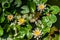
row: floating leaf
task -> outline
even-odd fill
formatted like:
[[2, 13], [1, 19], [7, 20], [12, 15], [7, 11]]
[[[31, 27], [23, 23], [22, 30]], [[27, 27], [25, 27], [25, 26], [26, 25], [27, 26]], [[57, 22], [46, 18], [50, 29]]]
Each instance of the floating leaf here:
[[20, 38], [24, 38], [25, 34], [25, 32], [23, 31], [21, 31], [19, 37]]
[[4, 22], [5, 18], [3, 15], [0, 17], [0, 23]]
[[14, 5], [15, 3], [16, 7], [18, 7], [22, 4], [21, 0], [15, 0]]
[[52, 13], [49, 17], [49, 20], [53, 23], [55, 23], [57, 20], [56, 16], [53, 14]]
[[30, 39], [33, 37], [32, 33], [31, 32], [27, 32], [27, 38]]
[[21, 12], [23, 14], [29, 13], [29, 9], [28, 6], [24, 6], [20, 8], [23, 9]]
[[52, 22], [50, 20], [47, 24], [48, 27], [51, 27], [52, 26]]
[[[30, 2], [30, 8], [31, 12], [33, 12], [34, 13], [36, 9], [36, 4], [34, 2]], [[31, 6], [31, 4], [32, 4], [32, 5]]]
[[24, 38], [24, 37], [26, 33], [25, 29], [23, 28], [21, 28], [19, 34], [18, 38], [19, 37], [20, 38]]
[[57, 14], [59, 11], [59, 7], [57, 6], [51, 6], [50, 10], [53, 11], [51, 13], [53, 14]]
[[0, 27], [0, 36], [4, 35], [3, 34], [3, 30], [1, 26]]
[[45, 27], [46, 27], [49, 21], [49, 19], [46, 15], [46, 18], [45, 15], [42, 19], [42, 22]]
[[44, 37], [45, 34], [50, 32], [50, 27], [45, 27], [47, 28], [42, 29], [43, 35]]
[[27, 26], [28, 31], [29, 30], [33, 29], [32, 28], [32, 27], [29, 23]]
[[20, 31], [20, 25], [15, 25], [18, 30]]

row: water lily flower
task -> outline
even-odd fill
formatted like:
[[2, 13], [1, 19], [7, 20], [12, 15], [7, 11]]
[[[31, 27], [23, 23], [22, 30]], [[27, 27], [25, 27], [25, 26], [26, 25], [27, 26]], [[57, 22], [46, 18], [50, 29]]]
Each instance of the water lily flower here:
[[41, 37], [42, 34], [41, 29], [40, 31], [37, 27], [33, 32], [34, 38], [37, 38], [37, 40]]
[[19, 26], [20, 25], [25, 23], [25, 19], [23, 18], [19, 18], [18, 21]]
[[38, 4], [38, 9], [37, 7], [38, 11], [40, 11], [41, 14], [43, 10], [44, 11], [45, 8], [46, 10], [46, 5], [42, 4]]
[[13, 18], [13, 15], [8, 15], [7, 18], [10, 22]]

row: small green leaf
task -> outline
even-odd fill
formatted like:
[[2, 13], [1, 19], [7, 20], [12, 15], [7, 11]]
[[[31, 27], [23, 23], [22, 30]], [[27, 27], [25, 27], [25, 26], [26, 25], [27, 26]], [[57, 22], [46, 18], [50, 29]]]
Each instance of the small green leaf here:
[[52, 22], [50, 20], [47, 24], [48, 27], [51, 27], [52, 26]]
[[16, 7], [18, 7], [22, 4], [21, 0], [15, 0], [14, 5], [15, 3]]
[[49, 20], [53, 23], [55, 23], [57, 20], [56, 16], [53, 14], [52, 13], [49, 17]]
[[48, 32], [49, 34], [50, 30], [50, 27], [47, 27], [42, 30], [43, 34], [43, 36]]
[[29, 23], [27, 26], [28, 31], [29, 30], [33, 29], [32, 28], [32, 27]]
[[20, 25], [16, 25], [16, 27], [20, 32]]
[[21, 28], [19, 34], [18, 38], [19, 37], [20, 38], [24, 38], [24, 37], [26, 33], [25, 29], [23, 28]]
[[4, 35], [3, 34], [3, 30], [1, 26], [0, 27], [0, 36]]
[[[34, 13], [36, 9], [36, 4], [34, 2], [30, 2], [30, 8], [31, 12], [33, 12]], [[31, 6], [31, 4], [32, 4], [32, 5]]]
[[30, 39], [33, 37], [32, 33], [31, 32], [27, 32], [27, 38]]
[[50, 10], [52, 10], [51, 14], [52, 13], [53, 14], [57, 14], [59, 11], [59, 7], [57, 6], [51, 6]]
[[7, 30], [8, 33], [10, 31], [10, 27], [8, 27]]
[[19, 36], [20, 38], [24, 38], [25, 34], [25, 32], [23, 31], [21, 31]]
[[45, 27], [46, 27], [49, 21], [49, 18], [46, 16], [45, 15], [42, 19], [42, 22]]
[[24, 6], [20, 8], [23, 9], [21, 12], [23, 14], [29, 13], [29, 9], [28, 6]]
[[0, 23], [4, 22], [5, 18], [3, 15], [0, 17]]

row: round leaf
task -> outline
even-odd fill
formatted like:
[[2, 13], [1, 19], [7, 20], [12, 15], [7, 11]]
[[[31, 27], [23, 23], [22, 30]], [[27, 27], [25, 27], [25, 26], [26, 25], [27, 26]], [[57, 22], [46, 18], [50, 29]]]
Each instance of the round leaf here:
[[53, 14], [57, 14], [59, 11], [59, 7], [57, 6], [51, 6], [50, 10], [52, 10], [51, 14], [52, 13]]

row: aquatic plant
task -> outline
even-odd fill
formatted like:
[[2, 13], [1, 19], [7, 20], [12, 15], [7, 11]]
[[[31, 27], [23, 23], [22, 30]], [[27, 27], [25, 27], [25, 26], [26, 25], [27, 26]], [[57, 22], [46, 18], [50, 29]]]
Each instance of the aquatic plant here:
[[[41, 39], [45, 40], [49, 40], [50, 32], [52, 33], [51, 34], [53, 34], [53, 32], [57, 29], [53, 27], [53, 28], [51, 28], [54, 23], [58, 20], [57, 19], [56, 14], [58, 14], [60, 9], [58, 6], [54, 5], [50, 5], [46, 3], [48, 0], [0, 0], [0, 37], [3, 38], [7, 38], [7, 40], [10, 40], [8, 39], [13, 40], [32, 40], [33, 38], [37, 40], [41, 40]], [[45, 37], [44, 37], [47, 33], [49, 35]], [[51, 30], [51, 29], [54, 31], [51, 32]]]

